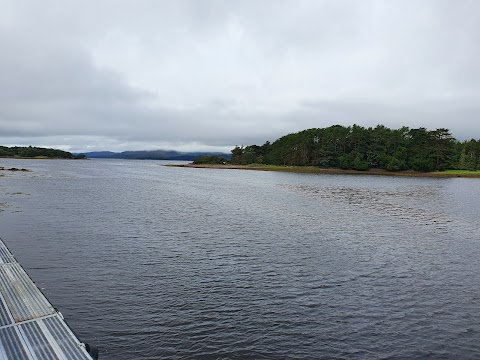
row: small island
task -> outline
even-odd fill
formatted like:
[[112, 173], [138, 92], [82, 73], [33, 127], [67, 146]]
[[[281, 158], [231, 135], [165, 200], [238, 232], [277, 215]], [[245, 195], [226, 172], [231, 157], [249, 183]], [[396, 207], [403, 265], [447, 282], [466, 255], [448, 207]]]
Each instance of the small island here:
[[27, 146], [29, 147], [21, 147], [17, 146], [13, 147], [0, 146], [0, 158], [28, 159], [86, 159], [85, 155], [81, 154], [75, 155], [69, 152], [57, 149], [37, 147]]
[[366, 128], [358, 125], [346, 126], [336, 125], [324, 128], [313, 128], [286, 135], [271, 143], [267, 141], [262, 145], [236, 146], [231, 151], [231, 159], [214, 156], [207, 156], [196, 159], [192, 164], [179, 165], [185, 167], [199, 167], [275, 171], [319, 173], [385, 175], [435, 177], [480, 177], [480, 140], [473, 139], [461, 142], [455, 139], [448, 129], [427, 130], [423, 127], [412, 129], [405, 127], [398, 129], [390, 129], [382, 125]]

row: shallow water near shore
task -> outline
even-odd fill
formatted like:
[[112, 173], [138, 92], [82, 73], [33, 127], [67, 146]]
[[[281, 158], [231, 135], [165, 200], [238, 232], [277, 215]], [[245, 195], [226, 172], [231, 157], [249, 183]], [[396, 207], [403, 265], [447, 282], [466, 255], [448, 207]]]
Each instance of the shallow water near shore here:
[[101, 359], [218, 358], [332, 358], [336, 359], [395, 358], [478, 358], [480, 354], [480, 228], [480, 180], [287, 173], [164, 167], [161, 161], [102, 160], [74, 161], [2, 159], [0, 166], [27, 168], [33, 172], [8, 174], [0, 178], [0, 236], [82, 341], [99, 345]]

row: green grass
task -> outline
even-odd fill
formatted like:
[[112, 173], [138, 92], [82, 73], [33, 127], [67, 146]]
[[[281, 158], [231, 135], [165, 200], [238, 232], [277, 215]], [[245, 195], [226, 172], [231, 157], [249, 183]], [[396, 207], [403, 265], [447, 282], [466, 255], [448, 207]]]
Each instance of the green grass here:
[[440, 173], [444, 174], [461, 175], [480, 175], [480, 171], [478, 170], [460, 170], [448, 169], [450, 170], [441, 171]]

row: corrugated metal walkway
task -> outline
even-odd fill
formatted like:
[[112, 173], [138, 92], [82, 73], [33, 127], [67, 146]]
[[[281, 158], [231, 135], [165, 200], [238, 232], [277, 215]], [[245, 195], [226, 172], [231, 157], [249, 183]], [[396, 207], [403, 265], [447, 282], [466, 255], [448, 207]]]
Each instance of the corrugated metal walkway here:
[[33, 282], [0, 239], [0, 360], [50, 360], [54, 359], [65, 360], [93, 360], [86, 350], [85, 345], [80, 342], [65, 323], [61, 314], [57, 312]]

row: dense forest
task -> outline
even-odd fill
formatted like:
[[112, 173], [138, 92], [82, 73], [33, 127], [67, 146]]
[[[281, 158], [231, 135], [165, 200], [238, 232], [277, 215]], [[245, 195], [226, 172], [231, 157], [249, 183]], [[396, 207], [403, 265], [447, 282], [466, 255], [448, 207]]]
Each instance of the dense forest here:
[[338, 125], [325, 128], [314, 128], [283, 136], [272, 143], [268, 142], [262, 145], [236, 146], [232, 151], [231, 162], [235, 164], [250, 164], [255, 163], [276, 165], [299, 166], [314, 166], [322, 168], [336, 168], [362, 170], [377, 168], [393, 171], [409, 170], [424, 171], [431, 171], [449, 169], [458, 169], [473, 170], [480, 169], [480, 140], [471, 140], [460, 142], [453, 138], [448, 129], [442, 128], [430, 131], [423, 127], [415, 129], [404, 127], [397, 129], [390, 129], [382, 125], [366, 128], [356, 125], [346, 127]]
[[0, 146], [0, 157], [8, 157], [31, 158], [48, 158], [71, 159], [82, 159], [86, 157], [82, 154], [74, 156], [72, 153], [56, 149], [36, 147], [28, 146], [30, 147], [10, 147]]

